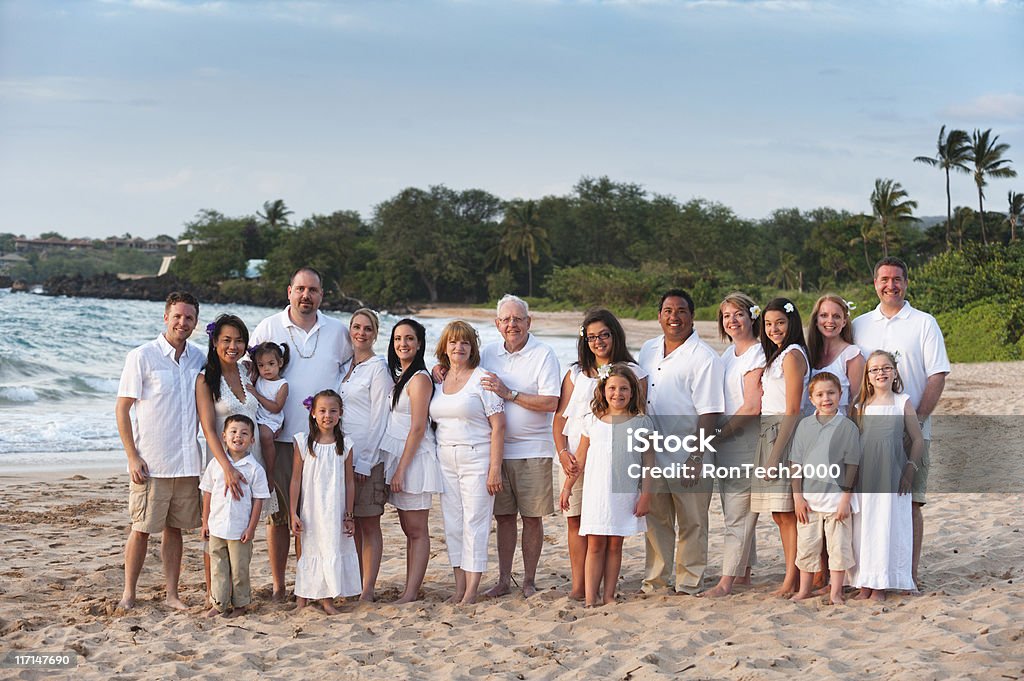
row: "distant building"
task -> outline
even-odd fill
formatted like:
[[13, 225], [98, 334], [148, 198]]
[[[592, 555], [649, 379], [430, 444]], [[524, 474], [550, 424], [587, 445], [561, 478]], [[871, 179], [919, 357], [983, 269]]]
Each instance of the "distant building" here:
[[87, 239], [60, 239], [54, 238], [38, 239], [15, 238], [14, 243], [16, 252], [38, 252], [64, 250], [93, 249], [100, 243], [106, 248], [115, 249], [129, 249], [155, 253], [175, 253], [178, 243], [169, 237], [164, 236], [151, 239], [144, 239], [140, 237], [128, 238], [110, 237], [101, 241], [95, 241]]
[[16, 238], [14, 241], [16, 252], [22, 252], [56, 250], [66, 250], [89, 249], [93, 248], [93, 241], [85, 239], [71, 239], [67, 240], [54, 238], [42, 239], [36, 239]]
[[9, 272], [11, 268], [19, 264], [26, 263], [26, 259], [14, 253], [9, 254], [0, 255], [0, 273], [5, 273]]

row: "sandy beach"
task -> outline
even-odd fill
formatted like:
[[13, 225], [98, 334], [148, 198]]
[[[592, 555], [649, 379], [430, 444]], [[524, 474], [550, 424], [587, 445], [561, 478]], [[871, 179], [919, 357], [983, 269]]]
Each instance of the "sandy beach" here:
[[[384, 515], [385, 553], [379, 584], [379, 604], [341, 604], [342, 615], [329, 618], [313, 607], [297, 614], [269, 601], [270, 576], [264, 535], [257, 538], [252, 568], [256, 602], [252, 613], [240, 618], [207, 620], [201, 616], [204, 593], [199, 533], [186, 534], [181, 594], [191, 610], [179, 613], [164, 606], [158, 541], [152, 541], [140, 583], [138, 606], [127, 614], [114, 613], [123, 585], [123, 546], [127, 524], [127, 475], [121, 470], [15, 472], [1, 476], [0, 527], [0, 652], [74, 653], [78, 665], [75, 671], [0, 667], [0, 678], [157, 679], [202, 675], [209, 678], [466, 678], [761, 679], [880, 677], [902, 679], [1015, 679], [1024, 677], [1024, 546], [1020, 518], [1024, 464], [1019, 425], [995, 415], [1024, 415], [1024, 362], [954, 365], [937, 413], [965, 417], [939, 421], [933, 443], [931, 489], [951, 489], [955, 480], [966, 480], [964, 489], [984, 489], [982, 475], [998, 475], [1000, 493], [933, 493], [925, 510], [926, 532], [920, 596], [892, 596], [883, 604], [856, 601], [836, 608], [815, 600], [795, 604], [768, 596], [783, 574], [781, 545], [770, 518], [760, 519], [754, 584], [723, 600], [671, 595], [637, 596], [643, 567], [643, 537], [626, 539], [619, 604], [588, 610], [568, 598], [569, 565], [561, 516], [545, 517], [545, 545], [538, 574], [539, 593], [528, 600], [517, 594], [463, 608], [444, 604], [452, 585], [437, 501], [431, 515], [432, 556], [420, 603], [392, 606], [404, 581], [404, 541], [394, 509]], [[537, 313], [533, 329], [546, 333], [573, 334], [580, 314]], [[722, 519], [717, 496], [712, 504], [709, 582], [720, 573]], [[475, 308], [439, 308], [421, 313], [487, 323], [493, 313]], [[627, 322], [630, 346], [659, 333], [657, 322]], [[714, 324], [701, 322], [697, 332], [709, 342], [718, 339]], [[496, 577], [494, 545], [486, 586]]]

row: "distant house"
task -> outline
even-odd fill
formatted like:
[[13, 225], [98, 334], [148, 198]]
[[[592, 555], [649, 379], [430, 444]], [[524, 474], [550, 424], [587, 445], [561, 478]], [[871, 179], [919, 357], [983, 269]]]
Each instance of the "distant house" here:
[[15, 253], [0, 255], [0, 273], [8, 273], [11, 268], [19, 264], [27, 262], [27, 260]]
[[167, 237], [158, 237], [154, 239], [144, 239], [140, 237], [129, 238], [109, 237], [102, 242], [109, 248], [114, 249], [131, 249], [157, 253], [161, 252], [174, 253], [177, 247], [177, 242]]
[[52, 238], [42, 239], [36, 239], [16, 238], [14, 241], [16, 252], [22, 252], [56, 250], [66, 250], [89, 249], [93, 248], [93, 241], [86, 239], [68, 239], [68, 240]]

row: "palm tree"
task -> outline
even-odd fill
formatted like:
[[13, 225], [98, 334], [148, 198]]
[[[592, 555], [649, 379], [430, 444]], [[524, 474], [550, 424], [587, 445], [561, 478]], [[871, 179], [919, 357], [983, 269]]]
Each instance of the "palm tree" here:
[[968, 159], [974, 166], [974, 178], [978, 189], [979, 205], [979, 217], [983, 243], [987, 244], [987, 236], [985, 228], [983, 203], [984, 195], [983, 189], [987, 183], [986, 178], [1011, 178], [1017, 176], [1017, 172], [1008, 166], [1012, 161], [1003, 157], [1010, 147], [1005, 143], [998, 143], [999, 135], [991, 137], [991, 128], [982, 132], [975, 128], [972, 136]]
[[958, 249], [962, 251], [963, 247], [963, 237], [965, 225], [973, 220], [974, 212], [970, 207], [964, 206], [958, 206], [954, 212], [954, 218], [957, 230], [958, 242]]
[[532, 296], [532, 265], [539, 262], [541, 254], [551, 252], [546, 229], [540, 224], [536, 201], [512, 200], [505, 205], [504, 218], [500, 226], [502, 232], [497, 251], [498, 258], [506, 258], [511, 261], [517, 261], [520, 256], [525, 256], [528, 272], [528, 296]]
[[777, 287], [787, 289], [795, 289], [799, 285], [802, 278], [802, 272], [798, 272], [797, 268], [798, 264], [796, 255], [788, 251], [780, 251], [778, 267], [774, 271], [769, 274], [769, 280], [771, 284]]
[[1016, 229], [1017, 225], [1024, 211], [1024, 194], [1018, 192], [1008, 191], [1008, 201], [1009, 207], [1007, 220], [1011, 229], [1011, 241], [1017, 240]]
[[293, 215], [293, 211], [287, 208], [286, 205], [282, 199], [275, 199], [277, 200], [264, 202], [263, 207], [263, 212], [257, 212], [257, 216], [275, 231], [282, 226], [288, 225], [288, 216]]
[[890, 227], [907, 220], [915, 220], [912, 215], [913, 210], [918, 206], [917, 202], [909, 199], [907, 193], [898, 182], [891, 179], [876, 179], [874, 191], [871, 196], [872, 211], [881, 235], [883, 257], [888, 256], [889, 233]]
[[943, 125], [938, 136], [937, 147], [937, 153], [935, 157], [918, 156], [914, 158], [914, 162], [921, 162], [944, 170], [946, 180], [947, 212], [946, 235], [947, 250], [951, 248], [951, 229], [952, 215], [950, 185], [950, 171], [955, 170], [969, 175], [970, 171], [967, 165], [969, 158], [970, 139], [966, 131], [957, 129], [952, 130], [946, 135], [946, 126]]

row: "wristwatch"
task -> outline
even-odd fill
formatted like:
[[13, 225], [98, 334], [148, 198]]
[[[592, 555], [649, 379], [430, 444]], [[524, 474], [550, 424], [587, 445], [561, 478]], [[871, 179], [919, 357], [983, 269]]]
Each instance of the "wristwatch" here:
[[514, 402], [515, 402], [518, 397], [520, 393], [516, 390], [511, 390], [510, 393], [509, 401]]

